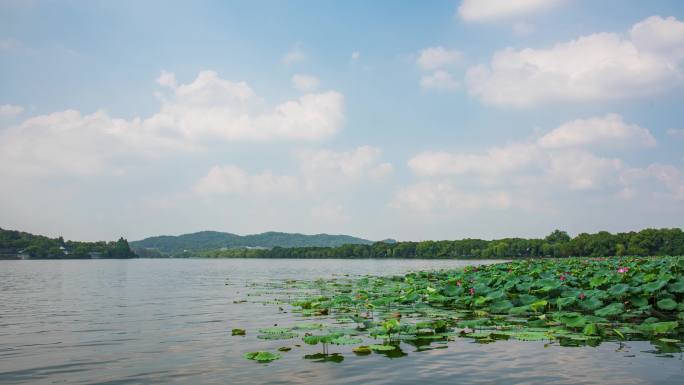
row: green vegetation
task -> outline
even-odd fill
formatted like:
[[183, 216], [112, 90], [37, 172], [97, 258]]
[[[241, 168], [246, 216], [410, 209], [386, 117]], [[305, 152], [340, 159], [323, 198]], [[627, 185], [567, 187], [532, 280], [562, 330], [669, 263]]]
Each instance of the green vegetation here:
[[131, 242], [131, 246], [137, 251], [152, 250], [158, 252], [157, 257], [168, 256], [196, 256], [196, 254], [213, 250], [228, 249], [228, 251], [235, 249], [248, 252], [256, 248], [266, 248], [281, 247], [285, 248], [298, 247], [335, 247], [347, 244], [362, 244], [371, 245], [372, 241], [345, 235], [334, 235], [322, 234], [310, 235], [273, 232], [242, 236], [235, 234], [211, 231], [203, 231], [195, 233], [176, 236], [159, 236]]
[[593, 234], [582, 233], [573, 238], [563, 231], [556, 230], [543, 239], [510, 238], [495, 240], [466, 239], [449, 241], [395, 242], [397, 243], [378, 242], [371, 245], [351, 244], [335, 247], [276, 248], [270, 249], [234, 249], [205, 251], [194, 254], [201, 257], [231, 258], [423, 258], [427, 259], [448, 258], [471, 259], [509, 259], [543, 257], [568, 257], [572, 256], [595, 257], [637, 255], [645, 256], [660, 255], [684, 255], [684, 232], [678, 228], [672, 229], [646, 229], [636, 232], [612, 234], [604, 231]]
[[[316, 325], [317, 334], [307, 333], [301, 338], [307, 345], [323, 344], [323, 352], [316, 355], [321, 359], [332, 357], [326, 361], [340, 362], [344, 357], [338, 353], [328, 355], [329, 344], [356, 345], [351, 351], [358, 355], [386, 354], [393, 358], [406, 355], [401, 349], [404, 344], [413, 345], [420, 351], [428, 349], [432, 343], [445, 345], [459, 337], [478, 343], [490, 343], [502, 340], [539, 341], [564, 346], [597, 345], [604, 341], [649, 340], [663, 353], [680, 352], [684, 329], [684, 257], [663, 257], [646, 258], [627, 257], [547, 259], [525, 260], [452, 270], [416, 272], [394, 277], [357, 277], [310, 281], [289, 281], [272, 284], [259, 289], [276, 295], [275, 303], [291, 305], [290, 313], [305, 317], [317, 317], [320, 323], [310, 323], [305, 325]], [[296, 333], [297, 326], [272, 328], [259, 331], [283, 334]], [[335, 325], [324, 325], [324, 321], [333, 321]]]
[[33, 259], [87, 259], [95, 257], [98, 258], [134, 258], [138, 256], [132, 252], [127, 241], [122, 238], [114, 242], [88, 242], [66, 241], [61, 237], [57, 238], [51, 238], [18, 231], [6, 230], [0, 228], [0, 250], [3, 258], [14, 259], [20, 256], [28, 256]]

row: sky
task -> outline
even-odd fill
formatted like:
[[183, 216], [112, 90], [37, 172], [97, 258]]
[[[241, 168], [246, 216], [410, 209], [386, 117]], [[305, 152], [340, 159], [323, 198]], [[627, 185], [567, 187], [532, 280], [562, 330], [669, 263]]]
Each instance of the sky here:
[[148, 236], [212, 230], [246, 234], [268, 231], [346, 234], [377, 240], [388, 238], [403, 240], [522, 237], [542, 237], [558, 228], [574, 234], [604, 230], [615, 232], [684, 225], [684, 3], [680, 1], [574, 0], [350, 1], [44, 1], [0, 0], [0, 227], [81, 240], [141, 239]]

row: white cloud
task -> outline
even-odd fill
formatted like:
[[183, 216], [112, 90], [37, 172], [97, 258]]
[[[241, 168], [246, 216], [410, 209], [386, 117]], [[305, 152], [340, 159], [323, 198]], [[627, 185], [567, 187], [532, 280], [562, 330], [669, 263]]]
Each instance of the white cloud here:
[[532, 24], [524, 22], [517, 22], [513, 24], [512, 29], [513, 33], [518, 36], [522, 37], [526, 37], [531, 35], [535, 33], [536, 31], [536, 26]]
[[289, 65], [299, 63], [306, 61], [308, 57], [302, 48], [300, 42], [294, 46], [283, 56], [281, 60], [283, 64]]
[[377, 181], [382, 181], [393, 172], [393, 167], [391, 163], [381, 161], [381, 157], [382, 151], [378, 148], [370, 146], [361, 146], [353, 150], [338, 152], [326, 149], [320, 150], [300, 150], [295, 153], [296, 158], [299, 160], [301, 172], [307, 179], [319, 181], [326, 180], [332, 183], [341, 180], [359, 180], [365, 178]]
[[358, 60], [360, 57], [360, 53], [356, 51], [354, 52], [352, 52], [351, 56], [351, 60], [354, 61]]
[[562, 148], [594, 145], [615, 147], [632, 146], [652, 147], [656, 145], [656, 140], [647, 129], [642, 128], [635, 124], [627, 124], [619, 114], [609, 114], [603, 117], [595, 117], [587, 119], [579, 119], [563, 124], [538, 140], [539, 145], [543, 148]]
[[[305, 94], [297, 99], [284, 102], [268, 109], [247, 83], [223, 80], [214, 71], [202, 71], [193, 82], [178, 85], [173, 74], [164, 71], [157, 80], [171, 91], [162, 95], [162, 104], [158, 112], [147, 118], [136, 118], [129, 120], [113, 118], [102, 110], [88, 115], [72, 110], [29, 118], [20, 124], [0, 131], [0, 173], [30, 173], [44, 175], [54, 173], [88, 175], [107, 172], [121, 173], [120, 165], [135, 159], [146, 159], [173, 154], [178, 151], [187, 151], [221, 141], [264, 141], [268, 140], [315, 141], [326, 139], [338, 132], [344, 120], [342, 95], [334, 91]], [[16, 108], [8, 107], [7, 111], [16, 111]]]
[[312, 206], [310, 212], [311, 216], [315, 219], [323, 222], [336, 223], [343, 223], [349, 221], [350, 217], [345, 213], [344, 207], [336, 202], [327, 201], [317, 205]]
[[672, 18], [652, 17], [634, 25], [627, 38], [615, 33], [598, 33], [586, 36], [545, 49], [528, 48], [520, 50], [508, 48], [494, 54], [490, 63], [473, 66], [468, 70], [466, 78], [470, 93], [487, 103], [517, 107], [528, 107], [551, 102], [581, 102], [613, 100], [653, 95], [680, 84], [683, 78], [681, 66], [684, 57], [677, 53], [684, 48], [684, 38], [679, 31], [684, 23]]
[[441, 46], [431, 47], [422, 50], [419, 54], [417, 61], [418, 66], [424, 70], [433, 70], [450, 66], [459, 62], [462, 58], [462, 54], [460, 51], [447, 49]]
[[211, 168], [210, 172], [195, 183], [193, 190], [197, 195], [205, 196], [231, 194], [246, 195], [269, 195], [273, 194], [282, 195], [288, 195], [296, 193], [299, 190], [297, 178], [290, 176], [283, 176], [275, 175], [269, 171], [252, 175], [239, 167], [234, 165], [224, 165]]
[[311, 92], [317, 90], [320, 84], [320, 82], [318, 78], [314, 76], [301, 74], [294, 74], [291, 79], [292, 86], [296, 89], [302, 92]]
[[298, 163], [298, 172], [293, 175], [275, 175], [269, 171], [252, 174], [235, 165], [214, 166], [206, 175], [196, 182], [193, 191], [197, 194], [205, 196], [227, 194], [237, 194], [248, 195], [253, 194], [266, 195], [309, 195], [314, 196], [323, 191], [336, 191], [342, 187], [366, 180], [380, 182], [386, 179], [393, 171], [392, 164], [381, 161], [381, 149], [369, 146], [362, 146], [352, 150], [339, 152], [326, 149], [310, 150], [300, 150], [293, 153], [293, 157]]
[[684, 129], [680, 129], [670, 128], [665, 132], [670, 136], [680, 138], [684, 138]]
[[533, 144], [523, 143], [514, 143], [506, 146], [491, 148], [480, 154], [437, 152], [424, 152], [410, 159], [408, 164], [412, 171], [421, 176], [456, 175], [472, 174], [489, 176], [512, 172], [528, 166], [545, 155]]
[[658, 16], [652, 16], [634, 25], [629, 32], [629, 36], [636, 47], [640, 50], [646, 52], [651, 52], [659, 56], [663, 56], [677, 62], [684, 59], [684, 23], [671, 16], [666, 18]]
[[507, 193], [499, 191], [489, 192], [470, 192], [461, 190], [456, 187], [449, 181], [426, 181], [411, 185], [398, 191], [393, 198], [390, 204], [391, 207], [399, 209], [408, 209], [421, 211], [442, 210], [456, 210], [492, 208], [499, 209], [505, 209], [511, 206], [512, 202]]
[[[622, 182], [625, 187], [621, 194], [622, 198], [635, 199], [641, 196], [658, 197], [662, 197], [676, 201], [684, 201], [684, 173], [679, 169], [672, 165], [654, 163], [644, 168], [632, 168], [624, 171], [620, 177]], [[653, 191], [654, 185], [660, 185], [664, 187], [664, 191]]]
[[119, 172], [115, 164], [125, 162], [131, 158], [153, 158], [160, 153], [189, 150], [193, 145], [165, 136], [156, 134], [147, 130], [140, 118], [129, 121], [111, 118], [105, 111], [99, 111], [89, 115], [82, 115], [79, 111], [69, 110], [31, 118], [16, 126], [0, 131], [0, 174], [11, 174], [23, 176], [60, 174], [91, 175], [107, 171], [111, 173]]
[[597, 189], [609, 184], [616, 183], [623, 166], [622, 161], [615, 158], [602, 158], [586, 151], [571, 150], [552, 153], [549, 157], [549, 162], [547, 166], [546, 175], [552, 182], [560, 183], [571, 190], [588, 190]]
[[166, 87], [173, 88], [175, 89], [177, 86], [177, 81], [174, 73], [169, 72], [164, 70], [162, 70], [156, 81], [159, 85]]
[[475, 22], [484, 21], [489, 21], [513, 18], [522, 16], [538, 12], [542, 10], [549, 9], [559, 4], [564, 0], [463, 0], [461, 4], [458, 8], [457, 14], [462, 20]]
[[21, 114], [24, 110], [24, 108], [20, 106], [14, 105], [7, 104], [3, 105], [0, 105], [0, 117], [10, 117], [15, 116]]
[[624, 122], [620, 115], [610, 114], [603, 117], [580, 119], [565, 123], [540, 138], [490, 148], [478, 153], [461, 152], [429, 151], [418, 154], [409, 160], [408, 166], [418, 176], [425, 179], [399, 191], [392, 201], [392, 207], [424, 210], [456, 208], [535, 207], [529, 198], [532, 194], [540, 199], [563, 192], [592, 191], [614, 191], [625, 188], [623, 174], [629, 170], [620, 158], [601, 157], [589, 150], [609, 147], [615, 149], [625, 148], [629, 145], [646, 146], [655, 145], [655, 141], [648, 130]]
[[143, 122], [150, 129], [161, 132], [174, 132], [189, 140], [219, 139], [229, 141], [295, 140], [314, 141], [326, 139], [336, 134], [344, 121], [343, 104], [343, 96], [335, 91], [305, 94], [297, 99], [278, 104], [271, 109], [263, 108], [263, 103], [246, 82], [233, 82], [221, 79], [215, 71], [201, 71], [193, 82], [172, 87], [174, 74], [164, 73], [159, 77], [173, 92], [166, 97], [159, 112]]
[[438, 70], [433, 73], [421, 76], [420, 85], [423, 89], [430, 89], [448, 92], [457, 90], [461, 87], [459, 83], [452, 74], [446, 71], [442, 70]]

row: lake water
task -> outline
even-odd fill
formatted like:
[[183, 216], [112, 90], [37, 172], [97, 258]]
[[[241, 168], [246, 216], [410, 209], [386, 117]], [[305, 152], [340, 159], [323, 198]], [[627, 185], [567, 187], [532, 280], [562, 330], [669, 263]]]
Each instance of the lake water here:
[[[252, 302], [232, 303], [255, 292], [248, 284], [275, 280], [327, 278], [339, 274], [395, 274], [422, 269], [452, 268], [467, 264], [461, 261], [361, 260], [266, 260], [244, 259], [216, 260], [141, 260], [36, 261], [0, 261], [0, 384], [150, 384], [167, 383], [190, 384], [455, 384], [684, 384], [684, 364], [682, 353], [656, 354], [656, 348], [648, 342], [604, 343], [597, 347], [568, 348], [536, 342], [507, 341], [483, 345], [459, 337], [442, 349], [418, 352], [411, 346], [402, 347], [408, 356], [393, 359], [377, 354], [361, 357], [346, 353], [342, 363], [317, 363], [303, 359], [303, 355], [317, 352], [320, 348], [305, 345], [283, 354], [283, 358], [268, 364], [260, 364], [241, 358], [243, 353], [255, 350], [272, 350], [289, 343], [255, 339], [257, 328], [292, 322], [292, 314], [279, 314], [276, 306]], [[231, 337], [231, 328], [247, 328], [247, 337]], [[348, 347], [330, 349], [348, 352]]]

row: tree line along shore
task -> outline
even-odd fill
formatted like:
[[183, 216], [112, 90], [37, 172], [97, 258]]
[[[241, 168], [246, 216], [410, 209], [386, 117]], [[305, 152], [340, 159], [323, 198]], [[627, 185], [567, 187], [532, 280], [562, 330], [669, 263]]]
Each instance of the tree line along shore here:
[[582, 233], [572, 237], [563, 231], [556, 230], [544, 238], [508, 238], [493, 240], [471, 239], [430, 241], [377, 242], [370, 244], [348, 244], [332, 247], [228, 247], [167, 253], [151, 248], [131, 247], [125, 238], [108, 242], [88, 242], [66, 241], [61, 237], [53, 238], [17, 231], [0, 229], [0, 259], [48, 259], [149, 258], [340, 258], [344, 259], [363, 258], [454, 259], [505, 259], [583, 257], [636, 256], [684, 255], [684, 233], [681, 228], [663, 228], [613, 234], [605, 231], [590, 234]]

